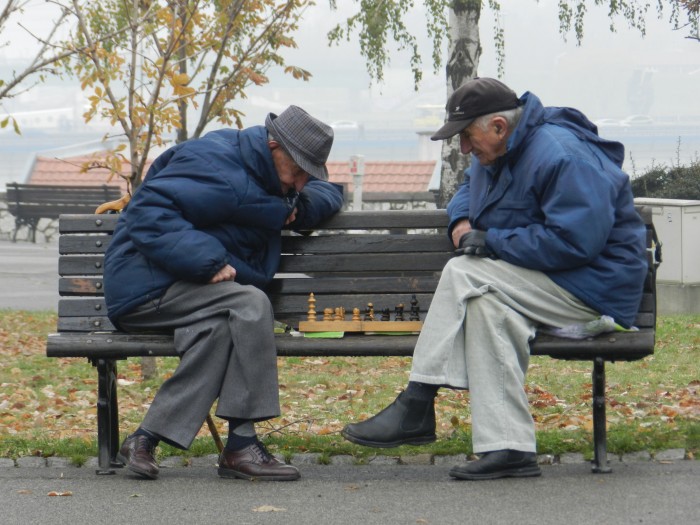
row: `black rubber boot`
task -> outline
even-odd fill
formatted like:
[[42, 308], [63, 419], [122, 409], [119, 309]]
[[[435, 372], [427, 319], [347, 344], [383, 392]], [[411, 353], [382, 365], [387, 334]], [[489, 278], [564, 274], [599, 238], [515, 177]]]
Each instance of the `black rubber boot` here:
[[409, 397], [402, 392], [393, 403], [373, 417], [362, 422], [347, 425], [341, 433], [347, 440], [360, 445], [378, 448], [388, 448], [406, 444], [417, 445], [430, 443], [436, 441], [435, 430], [436, 425], [434, 407], [434, 400], [420, 400]]
[[507, 477], [534, 477], [542, 475], [538, 465], [536, 453], [511, 450], [499, 450], [483, 454], [479, 460], [454, 467], [449, 472], [450, 476], [460, 479], [469, 480], [478, 480], [495, 479]]

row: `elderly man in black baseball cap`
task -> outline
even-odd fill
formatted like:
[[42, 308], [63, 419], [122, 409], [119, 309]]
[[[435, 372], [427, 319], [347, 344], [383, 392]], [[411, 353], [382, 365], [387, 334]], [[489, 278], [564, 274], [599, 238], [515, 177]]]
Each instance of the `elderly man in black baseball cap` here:
[[365, 446], [380, 447], [428, 443], [437, 439], [434, 401], [439, 387], [469, 389], [473, 451], [481, 456], [477, 461], [453, 467], [449, 473], [453, 478], [469, 480], [539, 476], [534, 426], [524, 385], [529, 358], [529, 342], [541, 325], [556, 329], [575, 327], [579, 332], [602, 323], [589, 323], [605, 315], [627, 329], [634, 321], [646, 272], [645, 227], [636, 212], [628, 176], [620, 170], [625, 153], [621, 144], [599, 138], [596, 127], [575, 108], [545, 107], [532, 92], [518, 98], [510, 88], [496, 79], [474, 78], [455, 91], [448, 101], [446, 123], [432, 138], [439, 141], [459, 134], [461, 151], [472, 156], [472, 162], [448, 208], [449, 234], [457, 253], [444, 268], [415, 349], [408, 386], [390, 406], [366, 421], [347, 425], [341, 433], [346, 439]]
[[154, 480], [159, 475], [154, 449], [160, 441], [185, 449], [189, 447], [216, 400], [216, 415], [228, 421], [229, 436], [219, 460], [218, 474], [222, 477], [255, 480], [296, 480], [300, 471], [275, 459], [257, 438], [254, 423], [280, 415], [273, 310], [263, 290], [272, 279], [280, 261], [281, 229], [308, 229], [340, 210], [343, 203], [342, 188], [329, 182], [325, 164], [333, 143], [333, 129], [295, 105], [277, 115], [269, 113], [264, 126], [213, 131], [201, 138], [176, 145], [157, 158], [120, 219], [105, 257], [104, 285], [109, 317], [114, 324], [128, 331], [173, 331], [175, 348], [182, 359], [174, 374], [162, 384], [138, 429], [125, 440], [117, 456], [132, 473]]

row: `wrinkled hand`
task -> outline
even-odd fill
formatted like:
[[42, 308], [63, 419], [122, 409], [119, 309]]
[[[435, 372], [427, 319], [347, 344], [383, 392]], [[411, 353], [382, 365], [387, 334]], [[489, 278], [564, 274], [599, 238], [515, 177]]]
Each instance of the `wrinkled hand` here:
[[297, 209], [298, 208], [294, 207], [291, 212], [289, 216], [287, 218], [285, 222], [285, 225], [287, 225], [291, 223], [295, 220], [296, 220], [297, 213]]
[[209, 280], [209, 284], [213, 284], [224, 281], [231, 281], [235, 279], [236, 274], [236, 270], [232, 266], [227, 264], [222, 268]]
[[455, 248], [459, 248], [459, 243], [462, 236], [473, 230], [468, 219], [462, 219], [455, 223], [451, 233], [451, 239]]
[[486, 231], [478, 230], [473, 230], [460, 237], [459, 248], [455, 250], [456, 254], [472, 255], [474, 256], [495, 258], [495, 256], [487, 246], [486, 243]]

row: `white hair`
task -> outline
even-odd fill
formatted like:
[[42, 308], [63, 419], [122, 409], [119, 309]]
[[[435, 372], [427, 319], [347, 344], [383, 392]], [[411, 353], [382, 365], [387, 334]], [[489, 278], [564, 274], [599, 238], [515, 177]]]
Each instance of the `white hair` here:
[[521, 117], [524, 108], [521, 106], [516, 108], [508, 110], [496, 112], [478, 117], [474, 120], [474, 125], [478, 126], [482, 131], [486, 131], [488, 124], [492, 118], [499, 116], [505, 119], [507, 122], [509, 129], [514, 129], [517, 125]]

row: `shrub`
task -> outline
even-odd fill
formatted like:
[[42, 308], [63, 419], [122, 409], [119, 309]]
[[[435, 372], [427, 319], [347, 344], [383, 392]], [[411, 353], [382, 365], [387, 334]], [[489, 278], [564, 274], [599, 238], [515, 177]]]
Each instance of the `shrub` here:
[[663, 167], [653, 167], [646, 173], [632, 180], [632, 190], [635, 197], [700, 200], [700, 161], [695, 160], [689, 166]]

